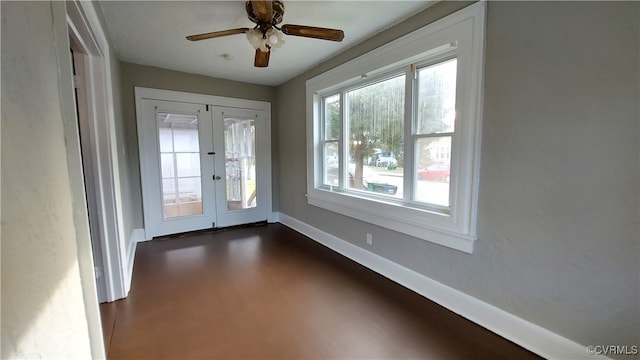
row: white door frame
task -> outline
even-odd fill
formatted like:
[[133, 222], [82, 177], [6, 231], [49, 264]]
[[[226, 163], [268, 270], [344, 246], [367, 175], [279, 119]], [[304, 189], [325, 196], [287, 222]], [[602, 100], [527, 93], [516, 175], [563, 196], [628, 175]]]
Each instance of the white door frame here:
[[[143, 115], [142, 111], [144, 100], [155, 100], [199, 104], [232, 108], [247, 109], [256, 110], [264, 112], [265, 122], [266, 128], [264, 132], [264, 148], [267, 153], [264, 162], [266, 172], [264, 188], [268, 189], [263, 196], [266, 196], [265, 200], [267, 211], [267, 220], [272, 221], [275, 217], [272, 211], [272, 195], [270, 189], [272, 189], [271, 156], [271, 104], [268, 102], [225, 97], [166, 90], [155, 89], [142, 87], [135, 87], [136, 109], [136, 116], [139, 130]], [[153, 236], [145, 227], [145, 239], [150, 241]], [[140, 161], [141, 173], [147, 167], [142, 157]], [[155, 134], [139, 134], [139, 136], [155, 136]], [[145, 211], [145, 223], [147, 215]], [[146, 202], [143, 197], [143, 204]]]
[[[90, 142], [92, 146], [90, 153], [84, 155], [91, 157], [90, 179], [94, 180], [95, 196], [95, 212], [98, 216], [98, 239], [93, 243], [100, 244], [102, 255], [102, 275], [104, 279], [106, 298], [99, 301], [112, 301], [126, 297], [129, 289], [131, 274], [127, 274], [123, 240], [125, 239], [122, 227], [122, 209], [120, 198], [119, 170], [115, 129], [113, 91], [111, 82], [110, 51], [109, 43], [101, 25], [93, 3], [74, 0], [66, 3], [66, 21], [71, 41], [83, 55], [83, 69], [76, 69], [85, 76], [86, 90], [86, 108], [91, 136]], [[79, 261], [84, 261], [83, 257], [79, 255]]]
[[98, 184], [95, 171], [96, 167], [94, 163], [96, 158], [94, 141], [95, 139], [93, 125], [90, 120], [91, 116], [87, 93], [89, 89], [87, 78], [89, 67], [85, 62], [88, 56], [83, 46], [78, 43], [75, 36], [70, 36], [71, 53], [72, 59], [75, 71], [74, 83], [76, 94], [76, 105], [78, 120], [78, 129], [82, 159], [83, 180], [85, 189], [91, 241], [96, 281], [97, 293], [99, 302], [105, 302], [107, 298], [105, 278], [102, 274], [104, 270], [104, 261], [100, 232], [100, 219], [97, 213], [98, 206], [97, 197], [99, 193], [96, 188]]

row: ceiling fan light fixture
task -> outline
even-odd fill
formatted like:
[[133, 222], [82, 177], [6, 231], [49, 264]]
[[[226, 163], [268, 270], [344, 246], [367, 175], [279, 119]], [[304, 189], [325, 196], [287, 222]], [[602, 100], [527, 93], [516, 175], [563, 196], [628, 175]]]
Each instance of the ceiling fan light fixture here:
[[254, 49], [258, 49], [265, 52], [270, 51], [267, 47], [267, 42], [262, 33], [257, 27], [246, 32], [247, 39], [251, 45]]
[[264, 52], [267, 52], [274, 49], [280, 48], [284, 42], [283, 33], [277, 29], [272, 27], [264, 33], [258, 28], [252, 29], [246, 32], [246, 36], [249, 42], [254, 49], [258, 49]]
[[273, 27], [268, 30], [267, 31], [265, 35], [268, 42], [268, 44], [271, 49], [276, 49], [281, 47], [284, 43], [283, 33], [281, 31]]

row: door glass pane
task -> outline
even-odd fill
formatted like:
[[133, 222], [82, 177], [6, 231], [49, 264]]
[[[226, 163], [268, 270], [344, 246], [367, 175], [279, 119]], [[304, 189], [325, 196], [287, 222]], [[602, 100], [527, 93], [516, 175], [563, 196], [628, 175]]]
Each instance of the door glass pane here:
[[423, 68], [418, 70], [418, 90], [417, 119], [416, 134], [446, 133], [454, 131], [455, 119], [456, 85], [457, 59], [456, 58]]
[[159, 141], [160, 151], [163, 152], [172, 152], [173, 150], [173, 137], [172, 130], [169, 128], [159, 128]]
[[431, 204], [439, 205], [448, 207], [450, 205], [449, 198], [449, 191], [451, 155], [451, 136], [443, 136], [445, 137], [422, 138], [417, 141], [416, 167], [417, 169], [415, 183], [414, 200]]
[[197, 115], [157, 112], [158, 132], [162, 180], [163, 208], [163, 218], [172, 218], [202, 214], [202, 198], [200, 168], [200, 159], [198, 133], [198, 119]]
[[224, 134], [227, 209], [230, 210], [238, 210], [251, 208], [255, 208], [257, 203], [256, 171], [255, 144], [255, 121], [252, 119], [244, 119], [224, 118], [224, 125], [225, 129]]
[[[193, 131], [192, 129], [174, 129], [174, 146], [176, 152], [198, 152], [199, 150], [198, 134], [197, 131]], [[197, 125], [194, 127], [197, 128]]]
[[344, 171], [348, 173], [348, 184], [344, 186], [356, 190], [373, 192], [383, 195], [403, 198], [403, 163], [405, 76], [404, 74], [346, 92], [347, 120], [348, 157], [348, 163]]
[[174, 163], [174, 156], [173, 152], [165, 152], [161, 153], [161, 168], [162, 178], [165, 179], [172, 178], [175, 176]]
[[200, 176], [200, 153], [176, 153], [177, 173], [179, 177], [183, 177]]
[[191, 202], [195, 202], [200, 201], [201, 197], [200, 177], [193, 177], [189, 178], [178, 178], [178, 189], [179, 199], [181, 203]]

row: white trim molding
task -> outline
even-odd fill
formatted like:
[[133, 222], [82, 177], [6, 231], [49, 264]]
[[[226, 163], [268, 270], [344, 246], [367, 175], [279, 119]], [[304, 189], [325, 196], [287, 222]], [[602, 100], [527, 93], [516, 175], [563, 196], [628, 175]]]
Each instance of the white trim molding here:
[[111, 79], [110, 56], [110, 47], [93, 3], [78, 1], [66, 2], [67, 21], [69, 36], [80, 45], [85, 53], [88, 102], [89, 124], [91, 131], [93, 166], [91, 170], [95, 176], [93, 177], [97, 191], [95, 212], [99, 215], [99, 242], [101, 246], [103, 261], [103, 273], [105, 280], [106, 301], [112, 301], [126, 297], [125, 275], [124, 242], [125, 236], [122, 227], [122, 209], [120, 195], [119, 170], [115, 129], [115, 120]]
[[130, 246], [127, 250], [127, 269], [125, 281], [125, 290], [127, 295], [131, 288], [132, 276], [136, 250], [138, 242], [142, 242], [145, 241], [145, 234], [144, 229], [141, 228], [133, 229], [129, 239]]
[[407, 268], [310, 225], [286, 214], [279, 213], [279, 222], [342, 255], [413, 291], [463, 317], [543, 357], [551, 359], [579, 359], [584, 358], [588, 355], [589, 359], [608, 359], [600, 355], [589, 355], [586, 347], [573, 341], [492, 305]]
[[280, 221], [279, 216], [279, 212], [272, 212], [269, 214], [268, 223], [277, 223]]

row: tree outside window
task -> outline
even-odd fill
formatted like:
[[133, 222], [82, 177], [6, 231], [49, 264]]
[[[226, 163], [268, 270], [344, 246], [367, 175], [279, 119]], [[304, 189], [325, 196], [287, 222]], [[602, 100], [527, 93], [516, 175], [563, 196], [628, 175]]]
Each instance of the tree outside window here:
[[358, 189], [363, 183], [363, 167], [365, 163], [365, 159], [374, 155], [376, 148], [395, 155], [399, 167], [403, 167], [405, 83], [405, 75], [403, 74], [388, 79], [346, 92], [348, 125], [349, 161], [354, 163], [353, 188]]

